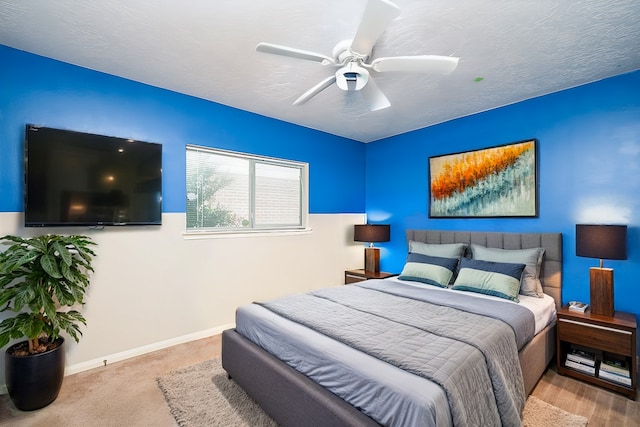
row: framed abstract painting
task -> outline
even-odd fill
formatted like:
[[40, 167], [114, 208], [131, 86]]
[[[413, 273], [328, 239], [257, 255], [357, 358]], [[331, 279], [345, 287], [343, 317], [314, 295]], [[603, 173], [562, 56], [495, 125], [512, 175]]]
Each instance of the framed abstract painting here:
[[537, 140], [531, 139], [499, 146], [465, 152], [429, 157], [429, 218], [476, 218], [515, 217], [538, 217]]

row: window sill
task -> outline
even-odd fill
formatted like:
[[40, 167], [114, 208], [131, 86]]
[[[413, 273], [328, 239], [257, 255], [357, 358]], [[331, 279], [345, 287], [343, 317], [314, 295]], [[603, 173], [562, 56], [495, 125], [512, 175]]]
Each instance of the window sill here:
[[183, 233], [183, 238], [186, 240], [213, 239], [232, 238], [243, 238], [266, 237], [272, 237], [291, 236], [311, 234], [313, 228], [303, 228], [305, 229], [287, 230], [262, 230], [240, 231], [209, 231], [205, 230], [201, 231], [191, 231]]

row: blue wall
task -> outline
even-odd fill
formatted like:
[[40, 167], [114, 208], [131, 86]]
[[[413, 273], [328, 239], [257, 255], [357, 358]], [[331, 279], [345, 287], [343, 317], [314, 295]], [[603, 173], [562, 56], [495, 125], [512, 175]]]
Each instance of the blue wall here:
[[186, 212], [185, 144], [194, 144], [308, 162], [310, 182], [309, 204], [311, 213], [364, 213], [364, 144], [202, 100], [34, 55], [0, 45], [0, 175], [0, 212], [21, 212], [23, 208], [23, 144], [25, 123], [163, 143], [163, 212]]
[[[575, 223], [628, 224], [628, 259], [623, 261], [605, 261], [605, 266], [615, 269], [614, 288], [616, 309], [640, 314], [640, 138], [640, 71], [638, 71], [426, 128], [368, 144], [366, 151], [366, 211], [371, 222], [390, 222], [392, 231], [392, 241], [382, 245], [381, 270], [399, 272], [404, 264], [407, 249], [404, 233], [407, 228], [549, 232], [562, 232], [564, 240], [564, 302], [575, 299], [589, 302], [589, 267], [598, 265], [598, 260], [576, 257], [575, 252]], [[428, 156], [439, 155], [488, 147], [531, 138], [538, 138], [539, 192], [539, 218], [523, 219], [428, 219]]]

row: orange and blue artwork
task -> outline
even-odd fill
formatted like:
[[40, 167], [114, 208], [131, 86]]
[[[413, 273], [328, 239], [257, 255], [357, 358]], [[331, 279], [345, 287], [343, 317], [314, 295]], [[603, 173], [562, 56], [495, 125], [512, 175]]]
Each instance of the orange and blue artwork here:
[[466, 152], [429, 157], [429, 216], [434, 218], [475, 217], [537, 217], [537, 179], [536, 140], [532, 139], [495, 147]]

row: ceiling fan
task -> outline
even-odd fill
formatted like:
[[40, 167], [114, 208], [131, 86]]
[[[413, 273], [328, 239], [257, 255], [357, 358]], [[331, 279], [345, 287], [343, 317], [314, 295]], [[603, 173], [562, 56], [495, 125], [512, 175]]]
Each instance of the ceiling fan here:
[[293, 105], [303, 104], [333, 84], [345, 91], [360, 91], [368, 102], [371, 111], [390, 107], [390, 102], [375, 83], [370, 70], [377, 72], [393, 72], [391, 71], [447, 74], [452, 72], [457, 66], [459, 59], [454, 57], [430, 55], [384, 57], [371, 60], [370, 56], [375, 43], [389, 25], [400, 13], [400, 9], [393, 3], [387, 0], [369, 0], [364, 11], [359, 27], [353, 39], [339, 42], [334, 48], [331, 57], [318, 53], [270, 43], [259, 43], [256, 47], [256, 51], [318, 62], [324, 65], [339, 67], [335, 73], [324, 79], [307, 91], [294, 101]]

